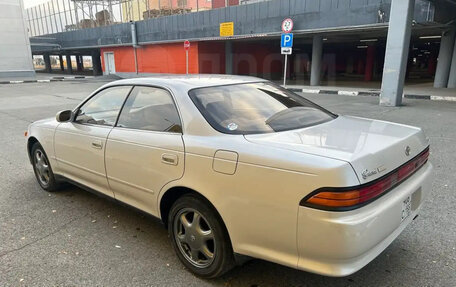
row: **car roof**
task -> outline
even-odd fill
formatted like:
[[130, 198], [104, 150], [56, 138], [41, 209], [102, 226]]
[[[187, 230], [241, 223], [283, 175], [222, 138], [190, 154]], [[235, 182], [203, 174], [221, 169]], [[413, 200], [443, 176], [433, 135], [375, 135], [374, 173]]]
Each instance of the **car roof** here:
[[116, 85], [152, 85], [189, 90], [196, 88], [216, 86], [224, 85], [239, 84], [257, 82], [262, 82], [267, 80], [259, 78], [248, 76], [229, 75], [217, 74], [210, 74], [174, 75], [163, 74], [159, 75], [155, 75], [148, 77], [136, 78], [132, 78], [115, 81], [108, 84], [109, 86]]

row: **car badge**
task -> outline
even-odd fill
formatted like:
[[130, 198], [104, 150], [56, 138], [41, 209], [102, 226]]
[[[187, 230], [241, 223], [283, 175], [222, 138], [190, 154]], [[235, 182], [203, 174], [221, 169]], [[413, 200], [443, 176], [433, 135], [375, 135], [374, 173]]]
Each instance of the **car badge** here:
[[376, 170], [370, 170], [370, 171], [367, 169], [365, 169], [362, 173], [362, 175], [363, 179], [367, 179], [369, 177], [373, 175], [375, 175], [379, 172]]
[[371, 170], [365, 169], [361, 174], [364, 180], [371, 176], [382, 173], [384, 171], [387, 169], [384, 165], [382, 165], [378, 167], [374, 170]]
[[411, 149], [408, 145], [405, 149], [405, 155], [408, 156], [410, 155]]
[[382, 166], [377, 167], [377, 171], [380, 173], [386, 170], [386, 168], [383, 164]]

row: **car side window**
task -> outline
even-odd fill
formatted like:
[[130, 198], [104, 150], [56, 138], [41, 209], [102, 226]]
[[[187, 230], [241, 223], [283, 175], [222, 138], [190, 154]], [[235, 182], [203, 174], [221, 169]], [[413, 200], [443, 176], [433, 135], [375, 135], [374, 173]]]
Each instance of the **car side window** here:
[[107, 126], [114, 126], [121, 108], [126, 98], [132, 87], [130, 86], [119, 86], [117, 87], [111, 87], [101, 91], [91, 98], [79, 108], [75, 121], [76, 123], [85, 124], [93, 124]]
[[178, 112], [172, 97], [169, 92], [161, 88], [136, 86], [131, 93], [126, 102], [121, 112], [117, 126], [119, 127], [144, 130], [152, 131], [181, 133], [182, 131], [181, 123]]

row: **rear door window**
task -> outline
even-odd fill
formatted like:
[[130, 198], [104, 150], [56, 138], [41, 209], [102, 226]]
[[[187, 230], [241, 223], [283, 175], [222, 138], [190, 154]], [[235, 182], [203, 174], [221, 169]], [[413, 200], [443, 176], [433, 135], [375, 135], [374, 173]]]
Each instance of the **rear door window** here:
[[166, 90], [154, 87], [145, 87], [137, 86], [134, 87], [123, 108], [119, 117], [117, 126], [125, 128], [163, 132], [175, 132], [180, 133], [182, 132], [181, 123], [176, 106], [170, 93]]

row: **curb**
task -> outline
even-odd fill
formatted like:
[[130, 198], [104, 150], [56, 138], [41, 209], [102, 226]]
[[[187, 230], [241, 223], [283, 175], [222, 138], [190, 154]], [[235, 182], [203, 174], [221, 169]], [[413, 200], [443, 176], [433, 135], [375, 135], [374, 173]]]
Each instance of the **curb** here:
[[[371, 91], [367, 92], [363, 91], [336, 90], [331, 90], [311, 89], [305, 88], [301, 89], [293, 88], [288, 88], [288, 90], [295, 92], [309, 93], [316, 94], [334, 94], [346, 96], [373, 96], [377, 97], [380, 96], [380, 91]], [[411, 94], [404, 94], [402, 98], [415, 99], [423, 100], [444, 101], [456, 101], [456, 97], [446, 96], [421, 95]]]
[[82, 76], [71, 76], [69, 77], [57, 76], [49, 79], [26, 80], [22, 80], [4, 81], [0, 81], [0, 84], [13, 84], [32, 83], [44, 83], [49, 82], [64, 81], [80, 79], [88, 78], [90, 77]]

